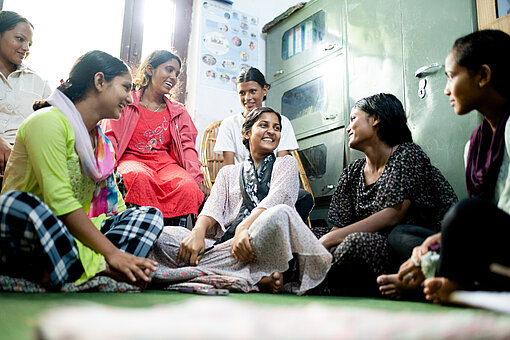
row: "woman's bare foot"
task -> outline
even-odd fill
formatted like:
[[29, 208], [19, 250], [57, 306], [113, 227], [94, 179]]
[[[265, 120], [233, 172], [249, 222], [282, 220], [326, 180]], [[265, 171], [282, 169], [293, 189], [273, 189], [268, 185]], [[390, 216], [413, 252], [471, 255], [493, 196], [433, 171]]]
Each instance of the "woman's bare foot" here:
[[461, 287], [456, 282], [446, 278], [442, 277], [436, 277], [425, 280], [424, 285], [424, 293], [426, 299], [433, 302], [437, 304], [444, 304], [450, 302], [449, 297], [452, 292], [459, 289]]
[[420, 295], [420, 287], [424, 280], [423, 274], [419, 273], [414, 276], [410, 279], [405, 282], [399, 279], [398, 274], [381, 275], [377, 278], [377, 282], [380, 286], [379, 289], [382, 295], [391, 299], [398, 299], [396, 300], [405, 299], [418, 299]]
[[275, 272], [270, 276], [266, 276], [261, 279], [257, 284], [261, 291], [273, 293], [273, 294], [280, 293], [283, 291], [283, 275], [279, 272]]
[[398, 274], [390, 274], [388, 275], [382, 275], [377, 278], [377, 282], [379, 285], [379, 290], [383, 296], [387, 297], [391, 299], [395, 299], [399, 300], [402, 298], [403, 282], [398, 279]]

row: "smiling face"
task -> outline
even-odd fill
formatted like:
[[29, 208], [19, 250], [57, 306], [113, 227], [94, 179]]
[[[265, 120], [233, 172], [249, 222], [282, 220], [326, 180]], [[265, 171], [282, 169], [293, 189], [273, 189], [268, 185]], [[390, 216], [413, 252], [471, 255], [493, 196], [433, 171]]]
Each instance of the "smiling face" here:
[[173, 59], [161, 64], [155, 69], [150, 65], [147, 66], [147, 74], [152, 77], [149, 86], [158, 93], [164, 95], [170, 93], [171, 89], [175, 86], [177, 82], [177, 78], [180, 72], [180, 68], [179, 63], [177, 59]]
[[444, 94], [448, 96], [450, 100], [450, 104], [457, 115], [463, 115], [468, 113], [477, 108], [476, 104], [480, 94], [480, 74], [471, 74], [466, 67], [458, 65], [455, 60], [454, 50], [447, 57], [445, 61], [445, 71], [447, 78]]
[[105, 88], [103, 92], [101, 93], [103, 100], [102, 104], [104, 108], [105, 116], [101, 119], [119, 119], [121, 111], [128, 105], [132, 103], [131, 90], [132, 78], [130, 73], [127, 72], [123, 74], [115, 77], [110, 81], [104, 84]]
[[3, 32], [0, 36], [0, 63], [4, 65], [11, 65], [11, 68], [21, 64], [24, 59], [28, 56], [30, 47], [32, 44], [32, 36], [33, 34], [31, 26], [27, 23], [23, 22], [19, 22], [13, 29]]
[[260, 119], [256, 121], [248, 133], [244, 134], [244, 138], [249, 140], [250, 153], [253, 155], [266, 155], [274, 151], [277, 147], [279, 143], [281, 134], [281, 126], [277, 115], [272, 112], [265, 112], [260, 115]]
[[254, 109], [262, 106], [263, 99], [267, 94], [268, 90], [267, 86], [262, 87], [255, 81], [250, 81], [246, 82], [242, 82], [237, 84], [237, 89], [239, 98], [242, 105], [245, 109], [245, 116]]
[[368, 143], [373, 137], [377, 138], [377, 131], [375, 127], [377, 125], [377, 121], [374, 117], [369, 115], [365, 112], [356, 107], [351, 110], [350, 119], [350, 123], [347, 128], [348, 137], [349, 141], [349, 147], [354, 148], [352, 149], [362, 150], [363, 145]]

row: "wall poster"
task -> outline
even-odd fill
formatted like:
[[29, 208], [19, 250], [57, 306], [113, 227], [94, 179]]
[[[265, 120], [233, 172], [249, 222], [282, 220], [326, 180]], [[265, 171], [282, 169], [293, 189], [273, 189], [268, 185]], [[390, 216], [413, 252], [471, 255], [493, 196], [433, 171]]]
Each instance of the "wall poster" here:
[[203, 84], [231, 91], [236, 91], [235, 78], [240, 71], [251, 66], [258, 67], [258, 18], [232, 9], [232, 7], [214, 0], [202, 1], [201, 36], [199, 78]]

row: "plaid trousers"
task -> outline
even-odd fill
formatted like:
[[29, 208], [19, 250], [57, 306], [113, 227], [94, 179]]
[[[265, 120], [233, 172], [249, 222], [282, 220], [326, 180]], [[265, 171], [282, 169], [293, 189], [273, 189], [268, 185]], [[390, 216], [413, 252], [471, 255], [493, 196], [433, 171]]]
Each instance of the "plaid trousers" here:
[[[50, 279], [51, 285], [57, 287], [67, 282], [77, 279], [83, 271], [79, 257], [77, 246], [73, 237], [61, 220], [57, 218], [50, 208], [36, 196], [30, 193], [18, 191], [10, 191], [0, 196], [0, 273], [12, 276], [22, 277], [36, 282], [40, 281], [43, 272], [46, 267], [50, 272]], [[146, 257], [163, 228], [163, 216], [158, 209], [151, 207], [140, 207], [128, 209], [104, 221], [101, 227], [101, 232], [122, 251], [141, 257]]]

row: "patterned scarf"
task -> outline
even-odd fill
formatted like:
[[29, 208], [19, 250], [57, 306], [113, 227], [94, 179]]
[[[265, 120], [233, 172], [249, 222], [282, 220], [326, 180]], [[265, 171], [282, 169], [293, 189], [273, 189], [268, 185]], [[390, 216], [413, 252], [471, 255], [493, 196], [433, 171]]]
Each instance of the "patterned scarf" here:
[[505, 131], [506, 123], [510, 115], [510, 106], [500, 119], [494, 133], [493, 132], [488, 122], [484, 119], [471, 136], [466, 168], [466, 186], [469, 197], [478, 197], [488, 199], [493, 197], [496, 184], [505, 151]]
[[55, 90], [51, 96], [47, 99], [48, 103], [57, 108], [65, 115], [70, 122], [75, 134], [75, 148], [80, 160], [81, 167], [84, 174], [93, 179], [96, 184], [96, 188], [94, 192], [88, 216], [95, 217], [105, 213], [108, 217], [117, 213], [118, 205], [117, 187], [113, 173], [115, 162], [115, 154], [112, 144], [102, 131], [98, 123], [96, 126], [95, 137], [95, 153], [90, 141], [89, 134], [82, 119], [81, 115], [72, 101], [59, 90]]
[[269, 191], [273, 166], [276, 159], [275, 153], [271, 153], [261, 161], [257, 169], [255, 169], [255, 165], [250, 155], [244, 162], [240, 172], [240, 180], [241, 193], [243, 200], [239, 213], [232, 223], [228, 228], [225, 233], [215, 244], [220, 244], [234, 237], [237, 226], [249, 216], [252, 210], [256, 208], [261, 201], [266, 197]]

